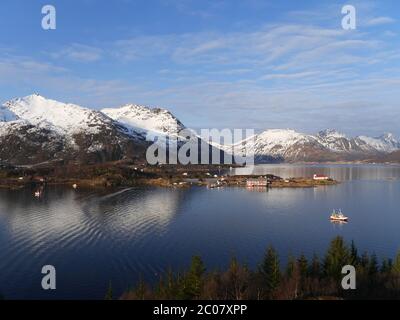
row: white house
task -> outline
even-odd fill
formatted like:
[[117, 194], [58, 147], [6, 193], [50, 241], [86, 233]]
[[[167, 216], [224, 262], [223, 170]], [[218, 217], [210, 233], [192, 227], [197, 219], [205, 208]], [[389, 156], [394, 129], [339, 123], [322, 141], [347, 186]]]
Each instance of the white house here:
[[313, 177], [314, 180], [329, 180], [329, 177], [321, 175], [314, 174]]
[[267, 187], [269, 183], [268, 179], [266, 178], [260, 178], [256, 179], [248, 179], [246, 182], [247, 187]]

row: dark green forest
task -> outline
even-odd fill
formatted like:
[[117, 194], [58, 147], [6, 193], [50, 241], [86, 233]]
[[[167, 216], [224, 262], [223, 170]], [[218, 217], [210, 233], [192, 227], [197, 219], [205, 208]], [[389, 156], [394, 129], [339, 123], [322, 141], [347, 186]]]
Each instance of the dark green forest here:
[[[400, 299], [400, 250], [394, 260], [385, 258], [379, 261], [376, 255], [365, 252], [360, 254], [353, 242], [347, 244], [342, 237], [336, 237], [331, 242], [324, 256], [320, 258], [316, 254], [309, 260], [303, 254], [298, 257], [290, 256], [285, 267], [281, 266], [279, 255], [272, 246], [268, 247], [260, 264], [253, 270], [233, 257], [226, 270], [218, 270], [208, 271], [200, 256], [194, 256], [188, 269], [182, 272], [175, 272], [171, 270], [160, 276], [158, 283], [154, 285], [141, 281], [132, 289], [124, 293], [121, 299], [142, 300], [156, 300], [160, 299], [171, 300], [256, 300], [282, 299], [286, 300], [307, 299]], [[343, 290], [341, 283], [343, 278], [342, 269], [346, 265], [353, 265], [356, 270], [356, 290]], [[105, 298], [112, 299], [112, 291], [111, 286]]]

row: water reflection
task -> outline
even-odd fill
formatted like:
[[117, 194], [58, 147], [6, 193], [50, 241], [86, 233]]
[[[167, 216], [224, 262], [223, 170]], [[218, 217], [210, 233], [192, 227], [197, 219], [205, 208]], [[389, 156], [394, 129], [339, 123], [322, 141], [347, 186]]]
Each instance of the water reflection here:
[[[233, 254], [254, 268], [262, 258], [267, 245], [272, 244], [280, 252], [283, 265], [289, 252], [296, 256], [303, 253], [311, 257], [314, 252], [322, 254], [334, 236], [341, 235], [350, 240], [354, 240], [361, 251], [375, 251], [379, 257], [387, 256], [393, 257], [400, 244], [400, 215], [398, 209], [400, 194], [400, 168], [379, 166], [350, 168], [346, 166], [323, 167], [275, 166], [262, 166], [256, 170], [264, 174], [268, 171], [286, 177], [318, 173], [331, 175], [343, 182], [338, 185], [313, 188], [262, 189], [231, 187], [216, 189], [194, 187], [190, 189], [170, 189], [142, 187], [111, 191], [87, 190], [75, 190], [71, 188], [47, 187], [41, 198], [35, 198], [32, 190], [20, 190], [16, 191], [0, 190], [0, 293], [10, 298], [103, 298], [110, 280], [117, 295], [133, 284], [142, 276], [151, 281], [156, 281], [158, 275], [170, 267], [180, 269], [188, 263], [192, 255], [201, 254], [210, 269], [225, 266]], [[50, 295], [40, 289], [41, 267], [45, 264], [55, 264], [59, 275], [57, 292]], [[332, 224], [329, 219], [333, 208], [342, 208], [350, 219], [348, 224]]]
[[49, 187], [40, 199], [35, 198], [29, 190], [0, 192], [0, 215], [3, 225], [7, 225], [11, 235], [16, 238], [23, 238], [39, 242], [44, 239], [66, 243], [68, 239], [73, 241], [74, 235], [89, 235], [92, 229], [107, 227], [106, 232], [114, 232], [131, 237], [146, 232], [147, 228], [154, 228], [158, 232], [165, 230], [177, 212], [180, 198], [183, 192], [172, 192], [166, 189], [127, 189], [102, 196], [94, 192], [77, 193], [76, 191], [63, 188], [53, 188]]
[[283, 178], [302, 177], [312, 178], [314, 174], [322, 175], [326, 175], [334, 179], [341, 181], [364, 180], [396, 180], [400, 179], [400, 166], [396, 165], [333, 165], [310, 165], [306, 166], [302, 165], [272, 165], [260, 165], [244, 168], [237, 168], [233, 170], [233, 174], [246, 175], [255, 174], [253, 175], [273, 174]]

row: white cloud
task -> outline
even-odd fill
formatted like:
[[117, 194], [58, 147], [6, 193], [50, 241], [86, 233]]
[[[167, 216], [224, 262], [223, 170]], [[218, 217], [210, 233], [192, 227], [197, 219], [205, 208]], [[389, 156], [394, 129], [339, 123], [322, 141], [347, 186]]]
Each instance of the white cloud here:
[[276, 80], [281, 79], [285, 80], [292, 79], [303, 79], [307, 77], [314, 76], [319, 74], [319, 72], [315, 71], [311, 71], [309, 72], [289, 73], [281, 73], [269, 74], [261, 77], [260, 79], [263, 80]]
[[390, 17], [385, 17], [381, 16], [383, 17], [377, 17], [369, 19], [366, 23], [367, 26], [375, 26], [394, 23], [396, 22], [396, 20]]
[[[242, 31], [221, 32], [198, 32], [179, 34], [145, 35], [104, 43], [98, 47], [76, 44], [64, 48], [53, 56], [58, 59], [62, 58], [92, 63], [101, 59], [111, 65], [122, 66], [131, 71], [130, 78], [120, 79], [96, 80], [86, 76], [81, 70], [69, 71], [52, 64], [21, 57], [2, 59], [0, 53], [0, 73], [7, 76], [0, 80], [3, 84], [12, 82], [16, 85], [21, 83], [54, 91], [62, 95], [76, 98], [76, 102], [92, 106], [116, 105], [128, 102], [163, 106], [172, 109], [188, 126], [277, 127], [294, 127], [305, 126], [310, 118], [325, 115], [321, 127], [337, 118], [338, 129], [345, 129], [348, 125], [356, 131], [367, 125], [372, 128], [381, 127], [386, 130], [398, 127], [395, 120], [400, 118], [399, 109], [397, 105], [400, 80], [393, 66], [397, 63], [400, 54], [395, 43], [388, 38], [388, 34], [372, 35], [370, 27], [350, 33], [340, 29], [340, 15], [336, 27], [313, 25], [309, 22], [272, 24]], [[393, 19], [386, 16], [367, 20], [370, 26], [390, 23]], [[148, 77], [135, 70], [139, 69], [154, 68], [153, 74]], [[376, 123], [365, 113], [374, 109]], [[296, 15], [308, 16], [305, 11]], [[383, 123], [390, 127], [383, 128]]]
[[57, 59], [64, 58], [80, 62], [95, 62], [101, 59], [104, 53], [102, 49], [95, 47], [79, 44], [73, 44], [64, 48], [57, 52], [52, 53], [52, 57]]

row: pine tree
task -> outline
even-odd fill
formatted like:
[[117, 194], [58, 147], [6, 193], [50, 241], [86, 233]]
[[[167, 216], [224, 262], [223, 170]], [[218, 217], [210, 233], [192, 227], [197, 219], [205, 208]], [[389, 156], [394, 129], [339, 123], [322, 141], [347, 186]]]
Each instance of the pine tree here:
[[274, 292], [278, 287], [281, 280], [281, 275], [279, 263], [279, 259], [278, 255], [271, 245], [267, 250], [263, 262], [261, 266], [261, 272], [264, 276], [267, 293], [270, 297]]
[[384, 258], [382, 262], [382, 264], [380, 270], [381, 273], [388, 273], [392, 270], [393, 264], [392, 260], [387, 258]]
[[134, 294], [137, 300], [145, 300], [146, 290], [146, 285], [144, 281], [140, 275], [140, 277], [139, 282], [137, 286], [134, 291]]
[[325, 276], [330, 277], [336, 280], [340, 280], [342, 267], [351, 263], [350, 250], [346, 245], [342, 237], [338, 236], [332, 240], [324, 261], [324, 270]]
[[351, 260], [351, 265], [355, 266], [359, 264], [359, 261], [360, 259], [358, 255], [358, 251], [353, 240], [352, 239], [350, 252]]
[[303, 253], [297, 261], [298, 266], [300, 274], [303, 279], [307, 277], [308, 275], [308, 261]]
[[201, 293], [201, 288], [204, 274], [206, 270], [203, 262], [200, 256], [193, 256], [190, 268], [188, 272], [184, 278], [184, 286], [183, 291], [185, 296], [189, 299], [195, 299], [199, 297]]
[[241, 265], [234, 256], [231, 260], [229, 268], [223, 275], [224, 285], [225, 286], [224, 290], [227, 294], [229, 299], [240, 300], [245, 299], [248, 295], [249, 291], [248, 290], [250, 278], [250, 271], [246, 265]]
[[105, 297], [105, 300], [113, 300], [113, 293], [112, 284], [110, 280], [109, 286]]
[[321, 274], [321, 268], [320, 261], [317, 255], [315, 254], [314, 254], [310, 265], [309, 268], [309, 273], [312, 277], [317, 278], [319, 278]]
[[288, 261], [286, 269], [286, 277], [290, 279], [293, 275], [296, 267], [296, 262], [295, 258], [291, 255], [289, 255]]
[[376, 254], [373, 254], [370, 259], [368, 267], [368, 272], [369, 276], [372, 276], [377, 274], [379, 269], [378, 264], [378, 262]]
[[173, 272], [171, 268], [169, 268], [167, 272], [166, 281], [166, 294], [168, 298], [169, 299], [170, 299], [176, 296], [177, 292], [177, 282], [175, 279]]
[[395, 274], [400, 275], [400, 250], [399, 250], [394, 261], [392, 268], [392, 270]]
[[369, 265], [370, 261], [369, 263], [370, 259], [369, 256], [367, 252], [364, 252], [361, 257], [360, 260], [360, 264], [362, 268], [367, 269]]

